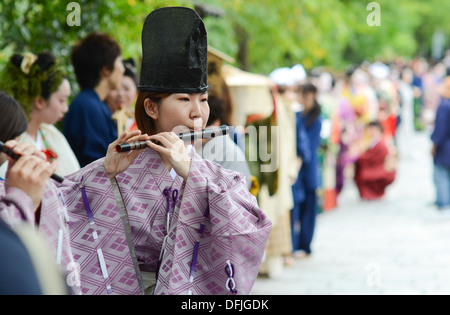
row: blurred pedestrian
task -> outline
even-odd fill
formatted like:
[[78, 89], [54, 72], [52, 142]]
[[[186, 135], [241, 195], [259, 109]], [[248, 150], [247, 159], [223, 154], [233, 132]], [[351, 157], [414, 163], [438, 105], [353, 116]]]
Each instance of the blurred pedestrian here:
[[110, 91], [106, 99], [106, 102], [113, 114], [112, 118], [116, 121], [117, 127], [118, 137], [126, 131], [136, 130], [136, 125], [134, 117], [134, 108], [137, 96], [138, 78], [134, 60], [130, 58], [123, 61], [125, 71], [119, 88]]
[[410, 68], [406, 67], [401, 72], [399, 84], [400, 108], [400, 123], [398, 129], [398, 137], [397, 137], [400, 154], [405, 155], [403, 156], [411, 157], [413, 147], [412, 139], [414, 135], [415, 131], [414, 124], [414, 93], [412, 85], [413, 76], [413, 72]]
[[81, 91], [73, 100], [69, 106], [69, 110], [64, 120], [63, 131], [82, 167], [100, 158], [105, 156], [109, 144], [117, 139], [117, 128], [115, 123], [112, 119], [112, 113], [105, 101], [107, 95], [113, 89], [119, 89], [124, 71], [121, 55], [121, 49], [117, 41], [107, 34], [93, 32], [78, 43], [72, 50], [71, 59]]
[[447, 76], [441, 85], [439, 91], [441, 96], [441, 100], [437, 110], [434, 130], [431, 136], [431, 139], [433, 143], [432, 152], [434, 160], [434, 180], [436, 191], [436, 204], [439, 209], [450, 209], [450, 122], [450, 76]]
[[375, 200], [384, 196], [386, 187], [390, 185], [395, 180], [395, 165], [393, 165], [391, 158], [394, 153], [390, 151], [383, 138], [383, 126], [378, 122], [374, 121], [369, 123], [365, 129], [369, 139], [367, 148], [363, 149], [362, 153], [357, 159], [355, 163], [355, 181], [361, 197], [364, 200]]
[[[300, 257], [311, 254], [311, 243], [313, 238], [318, 207], [317, 189], [320, 187], [320, 170], [318, 156], [318, 152], [321, 141], [320, 133], [322, 124], [321, 119], [321, 109], [319, 104], [316, 99], [317, 93], [317, 89], [313, 84], [307, 83], [300, 86], [299, 100], [304, 109], [296, 114], [297, 127], [297, 131], [300, 136], [303, 131], [306, 136], [307, 140], [302, 140], [306, 137], [297, 136], [297, 141], [308, 143], [303, 148], [303, 154], [300, 155], [303, 161], [297, 180], [293, 186], [294, 200], [294, 207], [292, 211], [292, 228], [294, 257]], [[302, 146], [302, 143], [297, 144]]]

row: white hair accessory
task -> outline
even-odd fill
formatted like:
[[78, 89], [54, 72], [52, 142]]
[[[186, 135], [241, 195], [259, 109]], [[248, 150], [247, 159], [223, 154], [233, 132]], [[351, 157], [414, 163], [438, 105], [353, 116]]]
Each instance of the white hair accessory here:
[[28, 74], [29, 74], [31, 68], [34, 63], [38, 58], [35, 54], [31, 53], [24, 53], [23, 55], [23, 59], [20, 67], [23, 73]]

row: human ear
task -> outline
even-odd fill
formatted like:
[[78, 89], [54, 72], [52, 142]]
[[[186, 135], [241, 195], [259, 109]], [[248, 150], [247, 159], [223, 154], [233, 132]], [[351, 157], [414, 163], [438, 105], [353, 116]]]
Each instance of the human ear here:
[[159, 119], [158, 118], [158, 108], [157, 103], [148, 98], [147, 97], [144, 101], [144, 108], [148, 116], [155, 120]]
[[33, 103], [34, 107], [39, 110], [41, 110], [45, 108], [46, 107], [46, 103], [44, 99], [42, 97], [38, 96], [39, 97], [36, 97]]
[[107, 66], [105, 66], [101, 68], [100, 73], [101, 77], [108, 77], [112, 72], [113, 71], [109, 70]]

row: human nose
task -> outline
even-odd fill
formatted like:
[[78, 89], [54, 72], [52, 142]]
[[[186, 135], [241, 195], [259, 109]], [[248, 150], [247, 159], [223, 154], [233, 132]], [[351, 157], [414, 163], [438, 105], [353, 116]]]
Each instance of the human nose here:
[[64, 104], [63, 102], [62, 109], [62, 113], [65, 114], [68, 112], [68, 105], [66, 101]]
[[194, 100], [190, 103], [192, 104], [191, 111], [191, 119], [197, 119], [202, 117], [201, 112], [201, 105], [199, 100]]

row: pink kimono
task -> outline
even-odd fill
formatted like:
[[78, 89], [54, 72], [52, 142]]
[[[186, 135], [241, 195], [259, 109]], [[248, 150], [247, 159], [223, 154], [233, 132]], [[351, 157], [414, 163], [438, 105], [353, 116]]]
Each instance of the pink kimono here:
[[225, 169], [215, 163], [204, 160], [192, 150], [191, 154], [192, 162], [187, 182], [167, 170], [156, 151], [149, 148], [142, 152], [125, 172], [110, 181], [103, 166], [103, 159], [94, 162], [77, 172], [66, 177], [61, 187], [71, 220], [71, 244], [75, 259], [81, 268], [81, 285], [83, 294], [144, 294], [140, 271], [157, 272], [157, 279], [154, 294], [249, 294], [257, 276], [272, 223], [258, 207], [256, 200], [249, 192], [242, 175]]
[[[56, 262], [61, 268], [61, 272], [65, 274], [66, 282], [72, 294], [80, 294], [79, 279], [79, 269], [74, 261], [70, 244], [69, 231], [69, 217], [60, 192], [55, 186], [53, 181], [49, 180], [47, 184], [41, 205], [41, 213], [38, 228], [50, 249], [55, 255]], [[6, 195], [4, 181], [0, 181], [0, 219], [8, 225], [13, 227], [22, 224], [28, 224], [35, 225], [35, 213], [33, 204], [29, 196], [24, 192], [17, 188], [9, 188]]]

